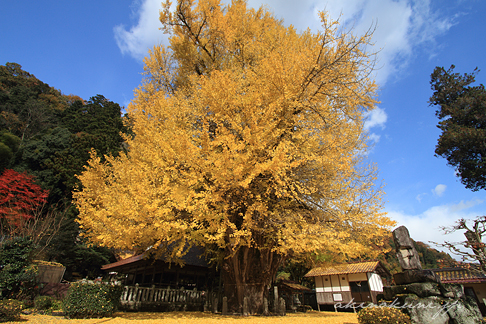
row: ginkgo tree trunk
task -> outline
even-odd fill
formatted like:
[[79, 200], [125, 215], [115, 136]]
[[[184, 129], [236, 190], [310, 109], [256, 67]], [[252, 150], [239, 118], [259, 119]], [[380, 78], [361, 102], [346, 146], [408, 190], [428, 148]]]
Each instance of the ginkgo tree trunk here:
[[298, 32], [291, 26], [287, 27], [263, 8], [256, 10], [248, 8], [245, 1], [234, 1], [226, 6], [215, 0], [179, 0], [172, 11], [170, 3], [165, 3], [160, 14], [163, 30], [171, 34], [169, 47], [155, 46], [145, 61], [145, 79], [128, 108], [130, 125], [134, 136], [126, 138], [128, 152], [115, 158], [107, 157], [105, 163], [93, 155], [88, 168], [80, 177], [84, 189], [74, 194], [80, 214], [79, 222], [87, 237], [95, 243], [119, 249], [149, 250], [177, 262], [191, 244], [202, 247], [213, 261], [218, 262], [224, 277], [224, 291], [233, 310], [241, 309], [244, 297], [249, 297], [252, 312], [261, 312], [264, 298], [279, 266], [285, 259], [298, 255], [324, 252], [342, 260], [375, 254], [393, 222], [382, 212], [382, 188], [376, 185], [376, 169], [366, 163], [367, 135], [363, 127], [365, 114], [374, 108], [377, 87], [370, 77], [374, 56], [366, 52], [371, 35], [355, 36], [341, 30], [337, 22], [329, 21], [326, 13], [321, 13], [322, 29], [316, 33], [309, 31]]

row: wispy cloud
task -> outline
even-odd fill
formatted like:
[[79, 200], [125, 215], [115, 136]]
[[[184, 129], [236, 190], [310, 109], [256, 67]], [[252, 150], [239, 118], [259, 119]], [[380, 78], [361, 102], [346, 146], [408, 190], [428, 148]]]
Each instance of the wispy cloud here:
[[[249, 0], [248, 5], [255, 8], [264, 5], [279, 18], [283, 18], [285, 23], [294, 25], [298, 30], [304, 30], [308, 28], [315, 32], [322, 26], [318, 16], [318, 11], [328, 11], [332, 19], [339, 19], [344, 28], [353, 28], [355, 34], [362, 34], [369, 29], [376, 27], [374, 34], [375, 47], [371, 51], [378, 52], [376, 78], [377, 82], [382, 85], [393, 75], [399, 75], [406, 67], [416, 48], [425, 43], [431, 43], [438, 36], [444, 33], [452, 26], [454, 17], [441, 17], [436, 13], [431, 11], [430, 0], [330, 0], [326, 1], [308, 0], [295, 1], [291, 0]], [[159, 29], [161, 25], [158, 19], [161, 6], [160, 0], [144, 0], [133, 3], [137, 8], [133, 14], [138, 17], [136, 25], [128, 27], [119, 25], [114, 28], [116, 42], [122, 53], [126, 53], [139, 60], [147, 53], [147, 49], [161, 42], [167, 44], [167, 37]], [[229, 0], [223, 2], [228, 4]]]
[[426, 43], [433, 43], [435, 38], [449, 30], [452, 25], [452, 18], [446, 17], [441, 17], [436, 13], [431, 11], [430, 0], [329, 0], [323, 4], [316, 6], [317, 10], [328, 10], [333, 18], [337, 18], [340, 14], [340, 19], [343, 25], [349, 27], [353, 26], [356, 33], [361, 34], [371, 27], [376, 26], [373, 38], [375, 43], [374, 51], [379, 51], [377, 55], [377, 64], [376, 79], [379, 84], [383, 85], [394, 75], [404, 71], [417, 48]]

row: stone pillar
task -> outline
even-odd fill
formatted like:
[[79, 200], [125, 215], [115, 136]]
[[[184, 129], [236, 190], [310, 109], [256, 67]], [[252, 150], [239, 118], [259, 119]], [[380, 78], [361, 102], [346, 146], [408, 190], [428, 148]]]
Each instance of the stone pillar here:
[[263, 303], [263, 315], [266, 316], [270, 315], [268, 307], [268, 299], [265, 297], [264, 296]]
[[210, 310], [209, 306], [210, 294], [208, 291], [207, 294], [208, 295], [207, 297], [205, 293], [203, 296], [204, 296], [204, 301], [203, 310], [204, 312], [208, 312]]
[[278, 294], [278, 287], [276, 286], [274, 286], [274, 314], [278, 314], [278, 307], [279, 309], [278, 301], [279, 303]]
[[404, 226], [401, 226], [393, 231], [393, 236], [396, 250], [396, 254], [400, 264], [402, 270], [422, 270], [422, 268], [418, 254], [416, 250], [410, 237], [408, 229]]
[[286, 307], [285, 300], [282, 298], [279, 299], [278, 308], [278, 315], [283, 316], [287, 315], [286, 314]]
[[228, 308], [227, 297], [225, 297], [227, 296], [223, 297], [222, 302], [222, 315], [228, 315]]
[[242, 315], [245, 316], [249, 316], [250, 313], [249, 308], [249, 302], [248, 297], [244, 297], [243, 302], [243, 310]]
[[218, 298], [216, 295], [213, 300], [213, 313], [217, 313], [218, 311]]

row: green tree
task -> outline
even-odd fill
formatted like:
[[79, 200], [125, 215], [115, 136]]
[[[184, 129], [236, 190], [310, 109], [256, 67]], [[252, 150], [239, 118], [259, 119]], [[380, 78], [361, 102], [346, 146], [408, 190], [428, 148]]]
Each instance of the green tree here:
[[86, 102], [75, 101], [64, 110], [61, 114], [61, 124], [72, 133], [76, 135], [77, 142], [76, 150], [82, 150], [84, 163], [89, 159], [89, 153], [92, 148], [96, 151], [98, 156], [111, 155], [117, 156], [122, 149], [123, 138], [121, 134], [126, 132], [121, 113], [121, 108], [118, 104], [108, 100], [103, 96], [98, 94]]
[[4, 169], [11, 168], [15, 163], [16, 158], [19, 150], [19, 146], [21, 141], [18, 137], [11, 133], [7, 130], [0, 130], [0, 174]]
[[56, 111], [62, 111], [66, 105], [66, 100], [59, 90], [54, 89], [31, 74], [22, 70], [21, 65], [14, 63], [6, 63], [6, 66], [0, 66], [0, 128], [6, 129], [23, 140], [26, 140], [45, 131], [53, 126], [57, 122]]
[[434, 92], [430, 99], [430, 105], [439, 106], [435, 114], [440, 120], [437, 127], [442, 130], [435, 152], [436, 156], [440, 156], [446, 158], [449, 165], [454, 167], [463, 184], [469, 189], [475, 191], [486, 188], [486, 92], [483, 85], [471, 86], [479, 70], [476, 68], [473, 73], [461, 75], [453, 72], [455, 67], [453, 64], [447, 71], [442, 67], [436, 67], [431, 76], [431, 87]]
[[105, 155], [117, 156], [122, 149], [123, 138], [121, 134], [125, 131], [121, 114], [121, 109], [119, 105], [106, 99], [100, 95], [96, 95], [86, 102], [75, 100], [64, 110], [57, 113], [59, 120], [58, 127], [46, 131], [44, 135], [33, 138], [24, 145], [22, 159], [22, 169], [29, 170], [38, 178], [43, 187], [51, 191], [50, 201], [55, 202], [61, 200], [70, 201], [72, 191], [80, 183], [75, 176], [81, 173], [89, 158], [92, 149], [103, 159]]

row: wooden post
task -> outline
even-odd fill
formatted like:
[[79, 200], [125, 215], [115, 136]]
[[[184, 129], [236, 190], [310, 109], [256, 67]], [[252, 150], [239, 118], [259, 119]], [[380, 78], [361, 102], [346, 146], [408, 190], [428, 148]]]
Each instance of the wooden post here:
[[[211, 297], [211, 293], [209, 291], [207, 292], [206, 292], [204, 300], [203, 311], [205, 312], [209, 311], [209, 301]], [[207, 297], [206, 295], [207, 293]]]
[[150, 289], [149, 293], [147, 297], [148, 300], [146, 301], [150, 302], [155, 301], [155, 285], [152, 285]]
[[137, 270], [139, 269], [135, 269], [134, 274], [133, 272], [133, 276], [132, 285], [135, 285], [136, 283]]

